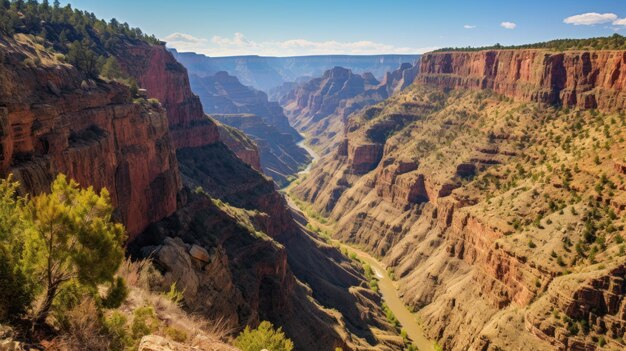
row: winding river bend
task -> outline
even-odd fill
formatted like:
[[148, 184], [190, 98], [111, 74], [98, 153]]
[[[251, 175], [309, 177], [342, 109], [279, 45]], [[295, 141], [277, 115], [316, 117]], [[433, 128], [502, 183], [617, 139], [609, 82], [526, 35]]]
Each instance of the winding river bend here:
[[[421, 351], [435, 351], [434, 343], [426, 337], [415, 313], [408, 309], [399, 296], [396, 284], [389, 276], [385, 265], [369, 254], [356, 248], [331, 238], [332, 243], [353, 253], [362, 261], [370, 265], [378, 280], [379, 290], [383, 299], [395, 316], [415, 346]], [[297, 174], [300, 176], [309, 173], [314, 162], [319, 159], [319, 155], [302, 141], [297, 144], [306, 150], [312, 157], [311, 163], [302, 171]], [[311, 223], [316, 221], [306, 217], [306, 213], [293, 201], [286, 195], [285, 197], [290, 207], [299, 213]], [[322, 224], [316, 222], [315, 224], [322, 226]], [[332, 226], [327, 229], [333, 230]], [[288, 187], [282, 190], [286, 190], [290, 187]]]

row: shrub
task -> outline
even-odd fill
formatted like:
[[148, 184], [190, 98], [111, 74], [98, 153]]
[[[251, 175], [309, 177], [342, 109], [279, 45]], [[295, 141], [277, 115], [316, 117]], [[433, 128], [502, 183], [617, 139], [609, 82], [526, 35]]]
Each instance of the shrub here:
[[182, 301], [184, 297], [183, 292], [177, 290], [176, 282], [173, 282], [170, 286], [170, 288], [166, 295], [167, 298], [176, 304], [178, 304]]
[[113, 282], [114, 275], [124, 257], [122, 244], [124, 239], [124, 226], [112, 222], [113, 211], [109, 194], [104, 188], [98, 195], [92, 188], [80, 189], [77, 183], [72, 180], [68, 181], [64, 175], [59, 175], [53, 183], [50, 194], [41, 194], [29, 200], [22, 214], [26, 229], [24, 233], [24, 253], [21, 261], [25, 274], [41, 282], [39, 288], [43, 293], [43, 302], [37, 310], [35, 317], [38, 323], [44, 322], [59, 292], [68, 284], [79, 284], [94, 292], [99, 284]]
[[24, 229], [20, 216], [25, 204], [25, 199], [17, 197], [18, 182], [12, 182], [12, 176], [0, 181], [0, 322], [10, 319], [19, 318], [26, 310], [33, 300], [34, 293], [31, 282], [21, 269], [19, 259], [22, 252], [22, 234]]
[[248, 325], [237, 337], [234, 343], [234, 345], [244, 351], [259, 351], [265, 349], [276, 351], [289, 351], [293, 350], [294, 346], [292, 341], [286, 337], [281, 328], [275, 329], [271, 323], [267, 321], [262, 321], [257, 329], [251, 329]]
[[103, 298], [103, 306], [107, 308], [116, 308], [120, 306], [125, 300], [128, 295], [128, 289], [125, 282], [123, 278], [117, 277], [112, 284], [111, 288], [109, 290], [108, 294], [104, 300]]
[[168, 337], [169, 338], [177, 342], [183, 343], [184, 342], [188, 339], [188, 337], [187, 333], [183, 330], [170, 326], [165, 328], [165, 333]]
[[120, 351], [133, 344], [133, 341], [128, 332], [127, 325], [127, 318], [121, 313], [115, 310], [112, 314], [104, 319], [104, 325], [105, 333], [109, 336], [110, 342], [110, 347], [112, 351]]
[[158, 321], [155, 314], [154, 308], [151, 306], [146, 306], [135, 309], [133, 313], [133, 319], [131, 327], [132, 335], [133, 339], [138, 341], [144, 336], [150, 334], [158, 328]]
[[74, 307], [65, 313], [68, 323], [64, 331], [63, 340], [67, 347], [61, 349], [78, 350], [82, 350], [105, 351], [110, 350], [110, 341], [108, 336], [103, 333], [103, 326], [100, 319], [97, 306], [92, 298], [86, 298], [81, 301]]

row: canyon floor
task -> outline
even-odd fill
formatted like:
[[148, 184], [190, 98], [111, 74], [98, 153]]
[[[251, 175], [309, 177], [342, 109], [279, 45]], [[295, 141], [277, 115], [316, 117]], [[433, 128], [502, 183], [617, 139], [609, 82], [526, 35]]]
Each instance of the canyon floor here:
[[370, 266], [374, 275], [373, 279], [377, 281], [378, 292], [386, 305], [400, 324], [402, 331], [406, 333], [410, 342], [421, 351], [436, 351], [437, 343], [427, 337], [422, 328], [418, 316], [401, 299], [397, 283], [391, 276], [386, 265], [368, 253], [356, 247], [332, 238], [337, 236], [334, 232], [336, 228], [324, 218], [305, 210], [301, 206], [307, 206], [302, 202], [293, 198], [290, 193], [291, 189], [310, 173], [311, 168], [320, 157], [311, 147], [306, 146], [306, 138], [297, 144], [310, 154], [312, 161], [307, 165], [306, 169], [298, 173], [298, 177], [289, 185], [280, 190], [283, 195], [295, 220], [304, 228], [309, 228], [303, 232], [315, 235], [314, 240], [323, 240], [327, 243], [340, 249], [346, 256], [358, 264]]

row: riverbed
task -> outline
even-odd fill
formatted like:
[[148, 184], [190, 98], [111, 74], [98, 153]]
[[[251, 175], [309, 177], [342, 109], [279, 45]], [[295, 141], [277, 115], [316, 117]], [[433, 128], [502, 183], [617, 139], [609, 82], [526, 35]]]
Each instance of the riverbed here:
[[297, 145], [302, 148], [306, 150], [312, 158], [311, 162], [309, 162], [309, 163], [305, 169], [299, 172], [298, 173], [299, 176], [309, 173], [313, 164], [319, 159], [319, 155], [311, 148], [305, 144], [305, 140], [303, 140], [299, 142], [298, 141]]
[[[435, 351], [434, 343], [426, 337], [417, 317], [404, 303], [399, 296], [396, 284], [390, 277], [384, 264], [369, 254], [363, 251], [331, 238], [331, 242], [355, 254], [362, 261], [370, 265], [378, 280], [378, 285], [382, 298], [393, 313], [415, 346], [421, 351]], [[302, 171], [297, 174], [301, 176], [309, 173], [314, 162], [319, 159], [319, 155], [302, 141], [298, 145], [306, 150], [312, 157], [312, 162]], [[300, 212], [306, 219], [306, 212], [299, 208], [297, 204], [289, 198], [288, 194], [284, 194], [289, 206], [294, 210]], [[324, 227], [332, 232], [333, 227], [319, 223], [312, 219], [307, 218], [307, 220], [320, 227]]]

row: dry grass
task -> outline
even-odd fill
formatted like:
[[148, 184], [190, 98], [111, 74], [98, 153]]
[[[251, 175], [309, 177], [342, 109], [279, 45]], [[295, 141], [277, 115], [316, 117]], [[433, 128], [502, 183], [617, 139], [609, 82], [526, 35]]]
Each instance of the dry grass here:
[[98, 310], [93, 299], [88, 298], [83, 300], [80, 304], [68, 312], [66, 317], [69, 323], [68, 329], [59, 339], [59, 343], [52, 349], [65, 350], [81, 350], [104, 351], [111, 349], [108, 337], [102, 333], [102, 326], [98, 316]]
[[160, 328], [154, 333], [169, 338], [174, 330], [186, 336], [186, 340], [181, 342], [187, 345], [199, 347], [207, 343], [218, 343], [224, 340], [233, 332], [233, 328], [229, 325], [225, 319], [219, 319], [215, 321], [209, 321], [203, 317], [186, 312], [181, 305], [171, 300], [162, 291], [152, 291], [151, 287], [162, 287], [162, 278], [153, 266], [150, 260], [132, 261], [128, 259], [121, 264], [118, 275], [125, 279], [129, 287], [129, 297], [118, 310], [129, 316], [135, 309], [146, 306], [152, 306], [160, 323]]
[[[130, 293], [125, 301], [118, 309], [99, 311], [92, 298], [86, 298], [74, 308], [65, 314], [66, 324], [63, 334], [47, 345], [46, 349], [70, 351], [86, 350], [101, 351], [110, 350], [113, 346], [112, 336], [108, 334], [102, 320], [109, 318], [115, 314], [121, 314], [126, 320], [124, 328], [129, 337], [133, 335], [132, 325], [136, 316], [134, 312], [138, 309], [150, 306], [154, 311], [153, 317], [156, 322], [150, 329], [150, 333], [161, 336], [185, 345], [205, 350], [227, 350], [232, 348], [226, 343], [234, 330], [225, 319], [210, 321], [198, 315], [187, 313], [180, 304], [169, 299], [165, 293], [158, 290], [152, 290], [151, 287], [160, 287], [162, 277], [149, 260], [132, 261], [128, 259], [121, 264], [117, 274], [125, 279]], [[134, 346], [128, 346], [127, 349], [137, 348], [141, 334], [137, 338], [133, 337]]]

